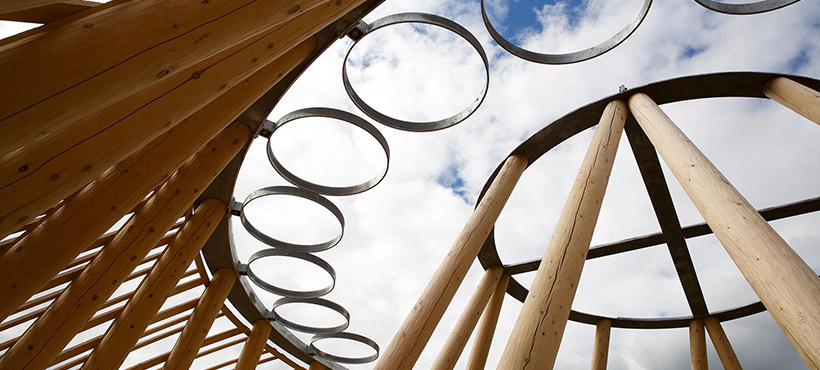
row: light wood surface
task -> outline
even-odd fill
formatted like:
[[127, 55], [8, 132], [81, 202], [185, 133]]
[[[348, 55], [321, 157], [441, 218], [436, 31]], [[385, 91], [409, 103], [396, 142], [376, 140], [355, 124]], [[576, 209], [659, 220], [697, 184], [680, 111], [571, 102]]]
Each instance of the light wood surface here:
[[629, 108], [623, 101], [613, 101], [606, 106], [594, 134], [593, 138], [560, 216], [554, 232], [501, 358], [498, 368], [506, 370], [521, 369], [551, 369], [554, 364], [589, 247]]
[[611, 321], [606, 319], [601, 319], [596, 325], [595, 338], [591, 368], [593, 370], [606, 370], [607, 366], [611, 329]]
[[256, 368], [266, 344], [272, 328], [271, 324], [266, 320], [259, 320], [254, 324], [250, 334], [242, 349], [235, 370], [252, 370]]
[[734, 262], [802, 358], [810, 369], [820, 369], [820, 280], [815, 273], [774, 230], [689, 139], [647, 95], [640, 93], [631, 96], [629, 103], [631, 111], [679, 182], [711, 228]]
[[499, 280], [493, 292], [491, 297], [484, 310], [480, 321], [478, 327], [472, 350], [466, 366], [466, 370], [483, 370], [486, 364], [489, 351], [494, 335], [497, 324], [500, 311], [502, 306], [510, 276], [505, 274]]
[[765, 95], [819, 125], [820, 125], [820, 92], [817, 91], [784, 77], [777, 77], [768, 82], [764, 87], [763, 91]]
[[250, 138], [250, 130], [245, 126], [231, 126], [228, 131], [219, 136], [215, 141], [178, 170], [149, 200], [143, 208], [135, 211], [133, 216], [122, 228], [115, 237], [88, 266], [84, 271], [19, 340], [0, 360], [0, 369], [10, 365], [20, 369], [41, 369], [47, 367], [114, 291], [139, 263], [148, 252], [173, 224], [184, 214], [199, 195], [248, 142]]
[[90, 8], [99, 4], [97, 2], [78, 0], [16, 0], [0, 2], [0, 20], [40, 23], [48, 23]]
[[430, 369], [437, 370], [452, 370], [455, 366], [463, 351], [479, 319], [496, 287], [503, 273], [503, 268], [499, 266], [495, 266], [487, 269], [481, 279], [473, 294], [469, 300], [457, 322], [432, 365]]
[[192, 217], [180, 230], [177, 237], [169, 244], [164, 253], [138, 288], [134, 296], [126, 305], [123, 311], [108, 329], [100, 344], [96, 346], [89, 359], [83, 365], [82, 369], [112, 369], [119, 368], [168, 297], [172, 290], [178, 283], [183, 274], [222, 219], [228, 214], [228, 207], [224, 202], [217, 200], [206, 200], [198, 206]]
[[700, 319], [693, 319], [690, 323], [689, 329], [690, 345], [690, 354], [691, 370], [708, 370], [708, 362], [706, 350], [705, 334], [703, 321]]
[[714, 347], [725, 370], [742, 370], [742, 366], [739, 361], [721, 325], [720, 321], [713, 317], [708, 317], [704, 319], [704, 323]]
[[231, 269], [220, 269], [214, 274], [213, 278], [200, 299], [189, 320], [169, 354], [162, 369], [177, 370], [185, 370], [189, 369], [197, 355], [216, 317], [223, 306], [225, 300], [236, 280], [235, 272]]
[[505, 162], [498, 175], [479, 204], [417, 302], [390, 343], [381, 355], [375, 367], [378, 370], [404, 370], [412, 368], [424, 348], [476, 256], [488, 235], [527, 164], [527, 159], [522, 156], [510, 156]]

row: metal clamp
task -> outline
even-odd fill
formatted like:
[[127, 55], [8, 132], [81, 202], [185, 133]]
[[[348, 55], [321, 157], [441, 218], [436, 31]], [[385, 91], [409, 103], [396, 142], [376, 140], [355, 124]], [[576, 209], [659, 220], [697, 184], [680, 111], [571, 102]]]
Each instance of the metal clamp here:
[[[343, 61], [342, 75], [344, 87], [350, 98], [357, 107], [369, 117], [387, 126], [401, 130], [415, 132], [424, 132], [444, 129], [455, 125], [463, 121], [476, 111], [486, 96], [488, 90], [490, 73], [488, 59], [484, 50], [480, 43], [466, 28], [451, 20], [436, 15], [424, 13], [402, 13], [388, 16], [377, 20], [368, 26], [364, 35], [350, 45]], [[346, 68], [349, 56], [358, 41], [378, 29], [401, 23], [421, 23], [440, 27], [455, 33], [469, 43], [478, 53], [484, 63], [485, 71], [485, 83], [479, 97], [463, 110], [455, 115], [440, 120], [424, 122], [417, 122], [400, 120], [381, 113], [366, 103], [354, 90], [349, 80]]]
[[[315, 298], [326, 295], [335, 288], [336, 278], [336, 272], [329, 263], [314, 255], [305, 253], [295, 253], [284, 250], [270, 249], [265, 249], [257, 252], [252, 255], [243, 269], [239, 269], [240, 272], [245, 274], [252, 282], [264, 290], [271, 293], [291, 298]], [[295, 258], [310, 262], [326, 271], [332, 280], [331, 284], [320, 289], [308, 291], [299, 291], [282, 288], [269, 283], [265, 281], [253, 272], [251, 265], [256, 260], [267, 257], [273, 257], [275, 256], [282, 256]]]
[[[340, 241], [343, 236], [345, 225], [345, 221], [342, 213], [332, 202], [318, 194], [309, 191], [304, 189], [286, 186], [273, 186], [260, 189], [253, 192], [249, 195], [241, 206], [240, 213], [240, 219], [242, 224], [248, 232], [258, 240], [268, 245], [278, 249], [299, 253], [312, 253], [326, 250], [332, 248]], [[311, 201], [323, 207], [334, 215], [338, 221], [341, 227], [339, 234], [330, 240], [322, 243], [314, 244], [297, 244], [285, 242], [269, 236], [255, 227], [248, 219], [244, 210], [250, 202], [261, 197], [273, 195], [284, 195], [300, 197]]]
[[570, 53], [560, 54], [551, 54], [539, 53], [524, 49], [512, 43], [503, 37], [493, 26], [486, 11], [484, 0], [481, 0], [481, 11], [483, 20], [486, 27], [491, 36], [501, 47], [517, 57], [533, 62], [543, 64], [568, 64], [575, 63], [591, 59], [600, 56], [616, 47], [628, 38], [638, 27], [645, 18], [653, 0], [645, 0], [641, 9], [635, 18], [616, 34], [609, 39], [595, 46], [582, 50]]
[[[374, 126], [365, 120], [351, 113], [331, 108], [308, 108], [292, 112], [279, 119], [271, 128], [271, 133], [267, 147], [267, 154], [269, 161], [273, 167], [284, 179], [293, 184], [307, 190], [325, 195], [338, 196], [352, 195], [366, 191], [376, 186], [385, 177], [389, 167], [390, 155], [389, 147], [386, 139]], [[363, 183], [351, 186], [336, 187], [319, 185], [303, 179], [287, 170], [276, 157], [272, 151], [270, 138], [277, 129], [292, 121], [310, 117], [325, 117], [340, 120], [351, 124], [369, 133], [381, 146], [386, 157], [386, 164], [383, 170], [374, 177]]]
[[[305, 299], [286, 297], [278, 300], [273, 303], [271, 310], [272, 319], [279, 322], [284, 326], [294, 330], [312, 334], [333, 334], [342, 332], [349, 326], [350, 320], [350, 314], [344, 307], [334, 302], [320, 298], [311, 298]], [[277, 307], [295, 303], [303, 303], [316, 305], [328, 308], [342, 315], [345, 319], [344, 323], [336, 326], [328, 327], [317, 327], [300, 324], [290, 320], [286, 319], [276, 311]]]
[[[374, 341], [361, 335], [344, 332], [333, 334], [319, 334], [314, 336], [311, 340], [310, 345], [310, 349], [320, 357], [336, 362], [351, 364], [363, 364], [371, 362], [377, 359], [379, 355], [379, 345]], [[356, 358], [333, 355], [318, 349], [315, 345], [316, 342], [325, 339], [345, 339], [362, 343], [370, 347], [375, 350], [374, 354], [369, 356]]]
[[747, 15], [763, 13], [782, 8], [800, 1], [801, 0], [764, 0], [752, 3], [738, 4], [724, 3], [711, 0], [694, 0], [700, 5], [710, 10], [726, 14], [735, 15]]

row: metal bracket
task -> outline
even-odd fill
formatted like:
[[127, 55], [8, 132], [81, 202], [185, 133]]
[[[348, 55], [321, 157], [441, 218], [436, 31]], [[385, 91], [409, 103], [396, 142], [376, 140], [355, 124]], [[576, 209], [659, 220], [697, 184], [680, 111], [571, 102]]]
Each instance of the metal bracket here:
[[360, 21], [350, 29], [345, 35], [355, 42], [362, 38], [366, 34], [370, 31], [370, 25], [362, 20], [358, 20]]
[[236, 199], [232, 197], [230, 205], [230, 211], [231, 215], [238, 216], [240, 216], [242, 208], [244, 205], [243, 203], [236, 201]]

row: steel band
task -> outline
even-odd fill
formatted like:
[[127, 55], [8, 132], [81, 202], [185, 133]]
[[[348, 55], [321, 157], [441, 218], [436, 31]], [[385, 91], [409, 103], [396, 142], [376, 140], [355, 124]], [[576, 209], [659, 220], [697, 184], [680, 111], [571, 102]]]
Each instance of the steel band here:
[[[367, 27], [362, 36], [349, 47], [343, 61], [342, 76], [344, 87], [350, 98], [359, 109], [374, 120], [390, 127], [405, 131], [420, 132], [433, 131], [447, 128], [455, 125], [463, 121], [476, 111], [486, 96], [489, 85], [489, 62], [485, 52], [479, 41], [464, 27], [453, 21], [436, 15], [423, 13], [402, 13], [385, 17], [375, 21]], [[378, 111], [369, 105], [355, 92], [348, 78], [346, 66], [351, 52], [360, 40], [376, 30], [389, 26], [404, 23], [419, 23], [431, 25], [446, 29], [456, 34], [469, 43], [478, 53], [484, 63], [485, 77], [485, 83], [479, 97], [463, 110], [452, 116], [440, 120], [424, 122], [417, 122], [400, 120], [386, 115]]]
[[[325, 195], [338, 196], [352, 195], [366, 191], [376, 186], [385, 176], [389, 168], [390, 152], [386, 139], [374, 126], [365, 120], [351, 113], [331, 108], [308, 108], [292, 112], [284, 116], [276, 122], [272, 128], [267, 148], [267, 154], [269, 161], [275, 170], [287, 181], [301, 188]], [[281, 164], [274, 154], [271, 145], [271, 139], [276, 130], [286, 124], [295, 120], [310, 117], [322, 117], [335, 119], [349, 123], [366, 131], [381, 145], [386, 157], [386, 164], [383, 170], [374, 177], [367, 181], [353, 186], [336, 187], [319, 185], [303, 179], [289, 171]]]
[[743, 4], [735, 4], [719, 2], [712, 0], [694, 0], [700, 5], [712, 11], [733, 15], [746, 15], [763, 13], [779, 9], [795, 3], [801, 0], [765, 0]]
[[[334, 302], [320, 298], [309, 298], [305, 299], [299, 298], [286, 297], [278, 300], [272, 305], [271, 310], [272, 319], [279, 322], [284, 326], [294, 330], [312, 334], [333, 334], [342, 332], [349, 326], [350, 320], [350, 314], [344, 307]], [[294, 303], [303, 303], [316, 305], [328, 308], [342, 315], [345, 319], [345, 323], [332, 327], [317, 327], [300, 324], [285, 318], [278, 313], [276, 309], [281, 306]]]
[[591, 59], [600, 56], [616, 47], [628, 38], [638, 27], [645, 18], [648, 13], [652, 0], [645, 0], [640, 11], [633, 20], [617, 33], [609, 39], [595, 46], [582, 50], [570, 53], [558, 54], [553, 54], [539, 53], [524, 49], [512, 43], [503, 37], [493, 26], [486, 11], [484, 0], [481, 0], [481, 11], [483, 20], [486, 27], [491, 36], [499, 45], [510, 53], [522, 59], [541, 64], [568, 64], [575, 63]]
[[[320, 334], [313, 337], [310, 343], [310, 349], [319, 356], [331, 361], [350, 364], [363, 364], [371, 362], [378, 358], [379, 354], [379, 345], [374, 341], [361, 335], [344, 332], [333, 334]], [[343, 339], [359, 342], [368, 346], [375, 350], [374, 354], [369, 356], [356, 358], [333, 355], [318, 349], [315, 345], [316, 342], [325, 339], [332, 339], [330, 338]]]
[[[336, 275], [335, 271], [331, 265], [322, 259], [314, 255], [305, 253], [297, 253], [284, 250], [270, 249], [265, 249], [257, 252], [252, 255], [245, 266], [243, 273], [255, 284], [264, 290], [271, 293], [291, 298], [315, 298], [323, 296], [329, 293], [335, 287], [336, 279]], [[308, 291], [299, 291], [282, 288], [269, 283], [265, 281], [254, 273], [251, 267], [252, 263], [260, 258], [279, 256], [295, 258], [310, 262], [326, 271], [332, 280], [331, 284], [320, 289]]]

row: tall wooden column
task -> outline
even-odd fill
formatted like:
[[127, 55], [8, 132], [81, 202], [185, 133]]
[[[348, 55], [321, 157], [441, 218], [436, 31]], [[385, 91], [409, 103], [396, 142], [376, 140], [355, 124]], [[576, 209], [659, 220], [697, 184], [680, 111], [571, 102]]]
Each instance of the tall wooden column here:
[[483, 370], [485, 367], [489, 351], [494, 335], [499, 315], [509, 282], [510, 276], [505, 274], [500, 278], [484, 311], [481, 318], [472, 350], [466, 368], [468, 370]]
[[[117, 165], [110, 171], [82, 190], [75, 196], [64, 202], [59, 211], [50, 216], [0, 257], [0, 296], [7, 297], [0, 302], [0, 319], [4, 318], [17, 307], [30, 297], [120, 218], [132, 210], [146, 194], [160, 184], [194, 154], [211, 140], [271, 87], [306, 58], [315, 49], [316, 40], [311, 38], [235, 87], [136, 153]], [[39, 274], [33, 275], [24, 273], [36, 268]], [[50, 248], [58, 242], [61, 248]]]
[[689, 327], [690, 347], [690, 358], [692, 370], [708, 370], [708, 362], [706, 348], [704, 325], [703, 321], [700, 319], [693, 319], [690, 323]]
[[742, 370], [742, 367], [719, 321], [713, 317], [706, 317], [704, 321], [705, 326], [722, 364], [725, 370]]
[[589, 247], [625, 122], [628, 112], [626, 104], [622, 101], [613, 101], [606, 106], [566, 203], [560, 216], [554, 232], [504, 351], [498, 368], [506, 370], [533, 369], [551, 369], [554, 364]]
[[266, 320], [259, 320], [254, 324], [250, 334], [244, 345], [236, 366], [234, 370], [252, 370], [256, 368], [269, 336], [272, 329], [271, 324]]
[[414, 365], [437, 325], [489, 233], [514, 187], [527, 165], [526, 157], [516, 155], [508, 158], [505, 162], [498, 175], [473, 213], [456, 241], [432, 278], [416, 304], [389, 345], [374, 368], [380, 370], [400, 370], [411, 369]]
[[0, 360], [0, 368], [10, 365], [19, 369], [43, 369], [51, 364], [53, 360], [94, 314], [170, 228], [185, 212], [199, 195], [246, 144], [250, 138], [250, 129], [246, 126], [237, 125], [231, 127], [191, 161], [179, 169], [166, 184], [161, 187], [142, 208], [138, 209], [109, 244], [105, 246], [83, 272]]
[[593, 353], [591, 369], [594, 370], [606, 370], [607, 366], [610, 341], [611, 327], [611, 320], [603, 319], [596, 324], [595, 341], [593, 349]]
[[764, 87], [763, 91], [765, 95], [801, 115], [820, 125], [820, 92], [817, 91], [784, 77], [777, 77], [768, 82]]
[[197, 355], [216, 317], [222, 308], [226, 298], [236, 280], [235, 272], [231, 269], [220, 269], [214, 275], [212, 280], [202, 295], [183, 330], [165, 362], [163, 369], [174, 370], [185, 370], [189, 369]]
[[436, 370], [452, 370], [455, 366], [465, 346], [490, 298], [498, 284], [503, 272], [503, 268], [499, 266], [495, 266], [487, 269], [482, 277], [476, 289], [468, 302], [451, 333], [434, 362], [431, 369]]
[[717, 169], [647, 95], [639, 93], [631, 97], [629, 103], [631, 111], [658, 151], [739, 269], [802, 358], [811, 369], [820, 369], [820, 280], [811, 268], [803, 261]]
[[118, 369], [153, 320], [157, 313], [212, 233], [228, 212], [228, 207], [224, 202], [211, 199], [200, 204], [189, 221], [182, 227], [177, 235], [140, 285], [121, 313], [112, 324], [84, 364], [82, 369]]

